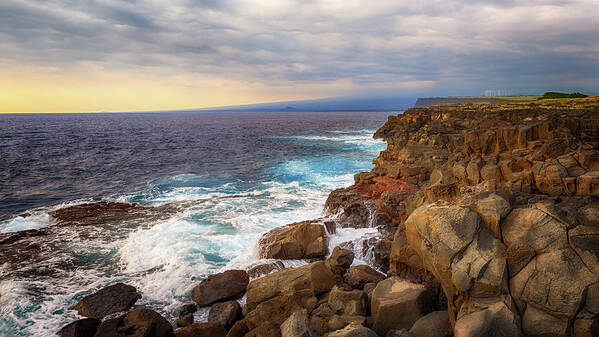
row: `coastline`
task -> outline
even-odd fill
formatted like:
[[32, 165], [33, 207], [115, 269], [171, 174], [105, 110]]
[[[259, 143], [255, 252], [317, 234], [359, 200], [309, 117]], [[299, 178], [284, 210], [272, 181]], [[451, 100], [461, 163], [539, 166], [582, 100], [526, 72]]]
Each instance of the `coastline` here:
[[[170, 323], [152, 310], [133, 307], [139, 296], [136, 290], [121, 286], [87, 296], [76, 306], [80, 314], [87, 317], [62, 329], [62, 336], [74, 336], [77, 328], [93, 330], [98, 337], [124, 330], [123, 336], [146, 330], [145, 336], [378, 336], [425, 336], [423, 327], [435, 332], [426, 336], [474, 336], [486, 333], [528, 336], [551, 334], [558, 336], [592, 336], [599, 327], [599, 315], [595, 295], [599, 289], [599, 222], [599, 101], [592, 97], [583, 99], [441, 105], [410, 109], [400, 116], [392, 116], [373, 136], [385, 140], [388, 146], [374, 161], [374, 170], [356, 174], [354, 185], [331, 192], [324, 206], [324, 217], [276, 228], [264, 234], [258, 243], [260, 258], [280, 260], [308, 260], [308, 264], [292, 269], [277, 261], [244, 271], [228, 271], [210, 276], [196, 285], [192, 295], [195, 304], [182, 307], [177, 324], [184, 327], [174, 330]], [[106, 214], [148, 216], [145, 209], [116, 203], [81, 207], [54, 215], [59, 224], [77, 223]], [[358, 243], [339, 242], [340, 247], [330, 248], [331, 233], [346, 229], [374, 229], [379, 233]], [[45, 235], [42, 228], [0, 238], [0, 244], [18, 244], [22, 240]], [[210, 308], [209, 323], [192, 323], [196, 306]], [[371, 265], [351, 265], [359, 251]], [[120, 300], [108, 311], [95, 308], [116, 298]], [[243, 308], [230, 299], [242, 298]], [[559, 289], [559, 295], [550, 290]]]

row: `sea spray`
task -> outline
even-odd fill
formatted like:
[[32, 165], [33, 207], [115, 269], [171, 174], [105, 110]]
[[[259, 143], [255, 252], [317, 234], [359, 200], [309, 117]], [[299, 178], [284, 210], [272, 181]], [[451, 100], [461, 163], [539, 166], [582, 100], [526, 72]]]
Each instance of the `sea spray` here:
[[[17, 336], [52, 335], [62, 326], [79, 317], [71, 308], [82, 297], [109, 284], [122, 281], [136, 286], [143, 296], [139, 303], [156, 309], [174, 323], [181, 305], [189, 301], [191, 288], [209, 274], [233, 268], [247, 268], [266, 261], [258, 259], [255, 247], [261, 234], [275, 227], [298, 221], [321, 217], [324, 203], [330, 191], [353, 183], [353, 174], [372, 168], [371, 160], [384, 147], [384, 143], [371, 139], [374, 129], [342, 130], [334, 129], [323, 133], [322, 139], [311, 135], [288, 136], [276, 135], [262, 137], [263, 142], [295, 150], [276, 160], [264, 160], [262, 175], [243, 178], [194, 173], [176, 174], [153, 179], [138, 191], [123, 190], [100, 199], [88, 198], [70, 200], [59, 205], [38, 208], [27, 216], [7, 219], [0, 228], [2, 232], [50, 226], [54, 223], [47, 213], [58, 208], [101, 200], [139, 203], [169, 212], [158, 219], [144, 218], [124, 223], [108, 223], [98, 227], [79, 228], [71, 227], [56, 229], [61, 235], [47, 240], [53, 248], [51, 259], [27, 266], [52, 271], [54, 275], [40, 275], [26, 279], [20, 278], [13, 265], [4, 269], [5, 281], [19, 298], [5, 297], [7, 303], [0, 315], [0, 332], [11, 330]], [[331, 239], [331, 245], [378, 235], [374, 228], [357, 229], [341, 229]], [[299, 266], [307, 261], [284, 261], [285, 266]], [[198, 321], [205, 320], [206, 310], [200, 310], [195, 315]]]

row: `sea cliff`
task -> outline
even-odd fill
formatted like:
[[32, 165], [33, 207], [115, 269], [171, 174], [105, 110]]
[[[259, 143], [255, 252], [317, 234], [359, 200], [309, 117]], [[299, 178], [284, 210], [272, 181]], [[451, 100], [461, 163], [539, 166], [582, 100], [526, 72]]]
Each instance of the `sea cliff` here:
[[[116, 283], [72, 304], [83, 318], [61, 329], [61, 336], [281, 336], [285, 337], [324, 336], [597, 336], [599, 332], [599, 101], [597, 97], [576, 99], [436, 105], [426, 108], [414, 108], [392, 117], [373, 135], [388, 144], [375, 160], [373, 170], [356, 174], [354, 185], [333, 191], [326, 202], [323, 217], [282, 226], [264, 234], [258, 244], [258, 256], [276, 260], [245, 270], [231, 270], [210, 276], [196, 285], [189, 297], [190, 303], [181, 308], [177, 328], [151, 308], [134, 307], [140, 295], [132, 286]], [[105, 215], [150, 216], [156, 209], [115, 204], [82, 205], [53, 214], [59, 225], [88, 225], [100, 208]], [[346, 228], [373, 228], [378, 234], [366, 239], [342, 243], [330, 250], [336, 231]], [[0, 249], [32, 253], [20, 242], [47, 232], [28, 232], [0, 238]], [[194, 322], [194, 311], [209, 306], [208, 322]], [[296, 268], [286, 268], [280, 260], [303, 259], [309, 263]], [[353, 263], [356, 257], [370, 265]], [[12, 254], [13, 260], [28, 255]]]

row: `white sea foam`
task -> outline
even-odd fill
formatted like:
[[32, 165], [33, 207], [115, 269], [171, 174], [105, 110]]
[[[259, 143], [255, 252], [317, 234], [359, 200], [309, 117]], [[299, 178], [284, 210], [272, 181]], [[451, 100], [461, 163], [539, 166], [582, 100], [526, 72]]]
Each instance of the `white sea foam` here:
[[45, 227], [51, 224], [51, 218], [46, 212], [38, 211], [31, 215], [27, 216], [18, 216], [14, 218], [7, 220], [4, 224], [0, 225], [0, 233], [4, 233], [13, 232], [31, 229], [37, 229]]
[[[261, 234], [275, 227], [298, 221], [320, 217], [325, 200], [331, 190], [349, 185], [353, 182], [353, 174], [371, 167], [369, 153], [366, 158], [332, 157], [324, 155], [320, 157], [294, 158], [272, 169], [273, 180], [255, 184], [253, 188], [244, 190], [237, 182], [226, 181], [219, 185], [204, 184], [205, 177], [189, 174], [170, 177], [152, 182], [144, 195], [125, 194], [106, 200], [135, 201], [150, 205], [180, 203], [176, 213], [167, 219], [142, 222], [128, 234], [120, 235], [100, 229], [95, 233], [99, 238], [78, 241], [77, 234], [69, 244], [68, 250], [57, 252], [51, 263], [59, 264], [70, 259], [70, 254], [113, 256], [112, 261], [73, 270], [67, 277], [33, 280], [12, 280], [0, 283], [0, 332], [9, 331], [3, 326], [11, 326], [20, 328], [19, 336], [52, 336], [65, 324], [78, 318], [76, 312], [70, 309], [81, 297], [110, 284], [122, 281], [136, 286], [143, 296], [139, 303], [149, 305], [174, 322], [180, 305], [189, 301], [192, 287], [208, 274], [232, 268], [244, 269], [261, 262], [256, 252], [256, 244]], [[372, 140], [371, 133], [340, 130], [330, 137], [307, 136], [294, 139], [302, 141], [325, 141], [362, 146], [373, 146], [372, 151], [380, 150], [381, 142]], [[87, 202], [81, 200], [49, 208], [26, 217], [12, 219], [0, 227], [0, 232], [43, 227], [51, 224], [47, 211], [61, 207]], [[330, 239], [330, 247], [349, 241], [359, 241], [379, 234], [374, 228], [357, 229], [341, 228]], [[362, 263], [361, 244], [355, 244], [356, 263]], [[298, 267], [308, 261], [283, 261], [286, 267]], [[205, 309], [195, 313], [197, 321], [205, 320], [207, 313]]]

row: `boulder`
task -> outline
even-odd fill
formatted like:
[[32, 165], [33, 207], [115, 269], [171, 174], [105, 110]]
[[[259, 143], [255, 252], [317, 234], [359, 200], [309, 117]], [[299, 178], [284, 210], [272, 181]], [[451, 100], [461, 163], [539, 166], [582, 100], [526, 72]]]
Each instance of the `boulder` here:
[[179, 315], [181, 316], [187, 314], [192, 314], [196, 312], [197, 310], [197, 305], [194, 303], [187, 303], [183, 305], [182, 305], [179, 311]]
[[180, 315], [178, 319], [177, 320], [177, 326], [180, 327], [185, 327], [193, 324], [194, 320], [194, 317], [192, 313], [188, 313], [186, 314]]
[[368, 298], [365, 292], [361, 290], [356, 290], [346, 291], [336, 286], [329, 292], [328, 301], [328, 305], [334, 313], [342, 315], [351, 315], [366, 316], [367, 314]]
[[210, 308], [208, 320], [210, 322], [217, 322], [223, 325], [228, 330], [235, 322], [241, 318], [241, 307], [238, 302], [234, 301], [228, 301], [226, 302], [220, 302], [212, 304]]
[[95, 335], [97, 337], [112, 336], [127, 337], [125, 336], [138, 337], [174, 337], [173, 329], [170, 323], [158, 313], [149, 309], [141, 308], [143, 309], [136, 309], [126, 314], [119, 317], [105, 320], [99, 326]]
[[200, 306], [207, 306], [215, 302], [228, 299], [234, 299], [243, 296], [249, 283], [249, 277], [246, 271], [242, 270], [229, 270], [222, 273], [211, 275], [194, 287], [192, 296], [194, 301]]
[[259, 253], [261, 258], [292, 259], [305, 259], [325, 257], [328, 253], [328, 243], [326, 230], [322, 223], [315, 221], [304, 221], [276, 228], [264, 234], [259, 241]]
[[244, 337], [281, 337], [280, 324], [277, 324], [267, 321], [256, 328], [246, 333]]
[[351, 324], [366, 325], [366, 317], [362, 316], [352, 315], [333, 315], [329, 320], [327, 324], [330, 331], [340, 330]]
[[351, 266], [348, 271], [345, 277], [346, 282], [354, 288], [359, 289], [363, 289], [365, 284], [370, 283], [377, 283], [385, 279], [385, 275], [379, 272], [367, 265], [359, 265], [357, 266]]
[[353, 261], [354, 257], [354, 253], [350, 250], [346, 249], [336, 246], [331, 254], [331, 256], [326, 259], [326, 264], [335, 276], [339, 278], [343, 276], [351, 265]]
[[225, 337], [227, 333], [225, 329], [220, 323], [216, 322], [209, 322], [207, 323], [198, 323], [182, 328], [178, 329], [173, 333], [177, 337]]
[[297, 311], [292, 314], [288, 319], [284, 321], [280, 328], [282, 337], [321, 337], [314, 329], [311, 324], [311, 322], [307, 315], [306, 311]]
[[372, 294], [371, 311], [374, 320], [372, 329], [378, 334], [384, 336], [388, 331], [399, 329], [410, 329], [417, 320], [431, 311], [431, 302], [430, 293], [425, 289], [423, 285], [417, 284], [396, 277], [392, 277], [378, 283]]
[[75, 308], [79, 314], [86, 317], [101, 319], [111, 314], [123, 312], [131, 308], [141, 296], [137, 291], [135, 287], [121, 283], [118, 283], [104, 288], [93, 294], [85, 297], [76, 304]]
[[378, 335], [373, 331], [361, 325], [357, 324], [351, 324], [340, 330], [334, 331], [327, 335], [327, 337], [378, 337]]
[[250, 278], [254, 279], [255, 278], [261, 277], [269, 274], [273, 272], [281, 270], [285, 268], [284, 264], [280, 261], [274, 261], [276, 262], [260, 264], [253, 267], [247, 271]]
[[249, 331], [245, 322], [245, 320], [239, 320], [234, 324], [228, 332], [226, 336], [227, 337], [242, 337]]
[[454, 337], [475, 337], [486, 336], [490, 337], [519, 336], [523, 336], [519, 324], [519, 317], [512, 312], [503, 302], [499, 302], [483, 310], [474, 312], [463, 316], [456, 321], [454, 329]]
[[452, 328], [447, 311], [436, 311], [428, 314], [417, 320], [409, 331], [413, 337], [447, 337], [452, 335]]
[[329, 320], [333, 317], [334, 313], [333, 311], [327, 303], [321, 304], [315, 309], [311, 312], [311, 321], [312, 325], [317, 332], [322, 335], [330, 331], [328, 324]]
[[335, 278], [331, 271], [323, 261], [319, 261], [296, 268], [290, 268], [282, 270], [252, 281], [247, 288], [247, 305], [248, 311], [252, 311], [258, 304], [283, 294], [290, 295], [294, 292], [306, 289], [310, 291], [312, 296], [330, 291], [335, 284]]
[[304, 309], [310, 312], [316, 307], [317, 300], [310, 289], [305, 289], [301, 290], [297, 290], [283, 295], [276, 296], [259, 304], [252, 310], [248, 312], [245, 318], [246, 323], [249, 329], [252, 330], [257, 328], [265, 322], [269, 322], [277, 324], [281, 324], [293, 313]]
[[87, 318], [75, 321], [67, 325], [61, 329], [59, 333], [61, 337], [86, 337], [93, 336], [98, 328], [101, 322], [100, 320], [92, 318]]

